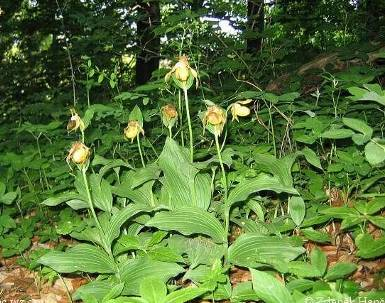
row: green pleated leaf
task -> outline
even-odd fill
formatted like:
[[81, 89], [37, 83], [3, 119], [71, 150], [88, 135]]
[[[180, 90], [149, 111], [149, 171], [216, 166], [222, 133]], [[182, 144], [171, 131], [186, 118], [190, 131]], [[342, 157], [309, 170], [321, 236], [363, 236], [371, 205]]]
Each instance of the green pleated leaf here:
[[265, 190], [273, 191], [279, 193], [284, 192], [292, 194], [299, 194], [293, 187], [286, 185], [282, 184], [282, 183], [278, 178], [270, 176], [266, 174], [261, 174], [257, 176], [257, 177], [240, 182], [235, 188], [231, 190], [228, 197], [228, 202], [230, 206], [234, 204], [245, 200], [253, 193]]
[[304, 219], [306, 211], [306, 209], [304, 201], [301, 197], [295, 196], [289, 198], [288, 205], [289, 213], [294, 223], [298, 226], [300, 226]]
[[109, 223], [109, 224], [106, 225], [104, 229], [106, 242], [107, 245], [111, 245], [114, 239], [116, 239], [119, 235], [121, 226], [130, 218], [139, 213], [149, 211], [151, 210], [147, 208], [140, 205], [131, 204], [129, 205], [123, 209], [118, 211], [117, 213], [113, 215]]
[[63, 273], [70, 273], [78, 271], [92, 273], [114, 273], [116, 270], [116, 266], [114, 260], [110, 257], [103, 250], [98, 247], [87, 244], [79, 244], [76, 246], [71, 248], [64, 252], [52, 251], [39, 258], [38, 262], [53, 269], [58, 272]]
[[171, 263], [163, 262], [152, 260], [148, 258], [142, 257], [138, 257], [128, 261], [121, 266], [120, 270], [121, 280], [125, 283], [125, 287], [123, 291], [123, 295], [139, 295], [140, 291], [140, 285], [144, 279], [148, 277], [157, 278], [164, 282], [177, 275], [184, 271], [183, 267], [182, 267], [175, 263]]
[[221, 243], [226, 241], [226, 233], [220, 222], [215, 216], [200, 208], [194, 207], [184, 207], [182, 208], [170, 211], [157, 213], [154, 217], [147, 222], [146, 225], [158, 228], [164, 230], [172, 230], [177, 231], [184, 235], [201, 234], [209, 236], [216, 242]]
[[91, 191], [92, 200], [96, 207], [106, 212], [110, 213], [112, 209], [113, 198], [112, 196], [111, 189], [111, 185], [105, 180], [100, 178], [100, 176], [96, 174], [92, 174], [88, 177], [89, 181], [89, 184]]
[[166, 298], [167, 292], [166, 284], [160, 278], [156, 277], [148, 277], [144, 279], [143, 279], [140, 285], [140, 293], [141, 297], [147, 301], [149, 303], [155, 303], [162, 302]]
[[293, 182], [291, 174], [292, 167], [298, 155], [296, 154], [291, 154], [279, 159], [278, 159], [271, 155], [267, 154], [254, 154], [254, 159], [259, 169], [267, 173], [271, 174], [279, 180], [281, 184], [287, 187], [293, 187]]
[[262, 271], [259, 271], [254, 269], [250, 269], [252, 276], [252, 281], [254, 290], [258, 297], [266, 303], [295, 303], [289, 291], [284, 285], [271, 275]]
[[62, 193], [56, 196], [50, 197], [43, 201], [42, 204], [49, 206], [56, 206], [62, 203], [75, 199], [79, 199], [80, 195], [74, 192], [64, 192], [66, 193]]
[[256, 233], [246, 233], [237, 238], [235, 242], [228, 248], [228, 258], [231, 263], [241, 266], [248, 267], [254, 267], [258, 265], [258, 263], [263, 263], [275, 265], [274, 261], [287, 262], [292, 261], [306, 251], [302, 246], [295, 246], [290, 239], [273, 236], [267, 236]]
[[189, 288], [185, 288], [178, 290], [177, 290], [169, 294], [162, 303], [184, 303], [192, 300], [202, 295], [210, 290], [210, 289], [202, 287], [187, 287]]
[[191, 164], [188, 158], [188, 154], [172, 139], [168, 137], [163, 150], [158, 161], [159, 166], [164, 174], [164, 179], [162, 191], [162, 203], [171, 207], [176, 208], [188, 206], [195, 206], [203, 209], [207, 209], [210, 203], [211, 197], [211, 182], [210, 177], [206, 174], [202, 175], [198, 175], [199, 171]]

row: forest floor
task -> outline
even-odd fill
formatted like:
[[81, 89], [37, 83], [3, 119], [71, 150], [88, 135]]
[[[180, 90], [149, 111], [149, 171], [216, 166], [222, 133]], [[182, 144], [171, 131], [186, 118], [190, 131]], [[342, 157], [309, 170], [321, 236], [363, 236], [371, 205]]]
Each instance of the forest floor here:
[[[31, 271], [17, 264], [18, 257], [6, 258], [0, 258], [0, 303], [20, 303], [24, 302], [47, 303], [66, 303], [70, 302], [69, 295], [75, 292], [77, 288], [87, 283], [90, 277], [83, 277], [67, 275], [60, 279], [56, 279], [53, 283], [43, 282], [39, 273]], [[330, 223], [324, 230], [333, 236], [335, 241], [328, 245], [321, 245], [309, 242], [305, 246], [309, 252], [316, 246], [325, 252], [327, 256], [329, 266], [339, 262], [355, 262], [358, 266], [358, 270], [350, 279], [361, 285], [364, 290], [385, 289], [385, 276], [383, 273], [385, 269], [385, 258], [378, 259], [373, 261], [367, 261], [359, 260], [355, 255], [355, 247], [354, 242], [349, 234], [340, 233], [339, 223]], [[230, 273], [230, 277], [232, 285], [236, 285], [237, 283], [251, 280], [250, 272], [241, 268], [233, 267]], [[32, 250], [36, 247], [42, 247], [36, 238], [32, 246]], [[372, 230], [372, 234], [375, 238], [378, 230], [373, 225]], [[53, 243], [43, 244], [44, 248], [52, 248]], [[208, 301], [200, 301], [203, 303]]]

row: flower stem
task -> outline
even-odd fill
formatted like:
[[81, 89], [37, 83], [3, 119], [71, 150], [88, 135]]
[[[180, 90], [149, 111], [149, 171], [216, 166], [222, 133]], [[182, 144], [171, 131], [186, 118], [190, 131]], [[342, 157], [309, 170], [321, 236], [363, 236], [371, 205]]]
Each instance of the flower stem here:
[[181, 136], [181, 143], [183, 147], [185, 146], [184, 143], [184, 138], [183, 121], [183, 116], [181, 100], [181, 91], [179, 88], [178, 93], [178, 100], [179, 118], [179, 124]]
[[90, 191], [86, 174], [86, 169], [84, 166], [81, 170], [85, 187], [87, 193], [88, 203], [90, 209], [96, 225], [99, 230], [100, 230], [101, 236], [102, 237], [104, 233], [96, 214], [93, 204], [91, 195]]
[[224, 191], [224, 202], [225, 208], [224, 206], [225, 227], [226, 233], [228, 232], [229, 228], [229, 208], [227, 204], [228, 191], [227, 186], [227, 180], [225, 170], [223, 163], [223, 160], [221, 154], [221, 150], [219, 142], [218, 135], [215, 135], [215, 140], [218, 157], [222, 173], [221, 180]]
[[190, 159], [192, 163], [193, 161], [193, 138], [191, 120], [189, 110], [189, 106], [187, 90], [186, 88], [183, 89], [184, 93], [184, 97], [185, 101], [186, 112], [188, 123], [189, 132], [190, 148]]
[[172, 138], [172, 131], [171, 127], [168, 127], [169, 133], [170, 138]]
[[146, 167], [143, 156], [142, 152], [141, 147], [139, 136], [139, 133], [137, 136], [137, 144], [141, 160], [143, 168], [144, 167]]

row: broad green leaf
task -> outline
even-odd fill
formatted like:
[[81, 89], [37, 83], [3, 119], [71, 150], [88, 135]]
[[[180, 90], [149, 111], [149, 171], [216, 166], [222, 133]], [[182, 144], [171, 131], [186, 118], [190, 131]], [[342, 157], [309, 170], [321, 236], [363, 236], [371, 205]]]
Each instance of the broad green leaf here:
[[368, 127], [367, 123], [361, 120], [352, 118], [343, 117], [342, 120], [343, 123], [350, 128], [361, 133], [366, 137], [371, 138], [373, 133], [373, 129], [369, 126]]
[[168, 295], [162, 303], [184, 303], [192, 300], [204, 294], [210, 290], [211, 289], [207, 288], [200, 286], [202, 287], [190, 287], [184, 288], [174, 291]]
[[351, 136], [355, 133], [350, 129], [347, 129], [342, 128], [338, 129], [331, 129], [324, 132], [321, 135], [322, 138], [331, 139], [343, 139], [353, 137]]
[[290, 293], [287, 288], [271, 275], [262, 271], [259, 271], [254, 269], [250, 269], [252, 277], [252, 281], [254, 290], [258, 297], [266, 303], [295, 303]]
[[288, 205], [289, 213], [294, 223], [298, 226], [300, 226], [304, 219], [306, 211], [306, 207], [304, 201], [301, 197], [295, 196], [293, 196], [289, 198]]
[[111, 245], [114, 239], [116, 239], [119, 235], [121, 226], [130, 218], [139, 213], [143, 212], [150, 211], [150, 209], [142, 207], [143, 206], [132, 204], [130, 204], [123, 209], [118, 211], [118, 212], [113, 215], [110, 221], [104, 228], [105, 237], [107, 245]]
[[168, 137], [163, 150], [158, 161], [159, 166], [164, 174], [164, 180], [162, 189], [161, 202], [164, 204], [176, 209], [176, 208], [188, 206], [196, 206], [206, 210], [210, 204], [211, 196], [211, 181], [209, 175], [206, 174], [198, 176], [199, 172], [190, 162], [188, 158], [188, 154], [172, 139]]
[[329, 234], [324, 232], [319, 231], [312, 228], [307, 228], [305, 229], [301, 229], [302, 232], [306, 238], [312, 241], [320, 243], [326, 243], [331, 242], [331, 238]]
[[271, 174], [275, 177], [284, 185], [288, 187], [293, 187], [293, 182], [291, 174], [292, 167], [296, 159], [297, 154], [288, 155], [280, 159], [278, 159], [271, 155], [267, 154], [254, 154], [254, 159], [257, 165], [257, 168], [267, 173]]
[[289, 272], [294, 274], [299, 277], [305, 278], [309, 278], [320, 277], [322, 276], [320, 272], [317, 267], [312, 264], [301, 261], [293, 261], [288, 263], [288, 268]]
[[357, 256], [358, 254], [358, 256], [366, 259], [379, 257], [380, 256], [385, 255], [385, 236], [380, 237], [382, 238], [377, 239], [373, 239], [371, 235], [367, 234], [362, 234], [358, 235], [355, 241], [358, 248]]
[[346, 217], [351, 217], [355, 218], [360, 217], [360, 213], [356, 210], [354, 208], [350, 208], [345, 206], [343, 207], [332, 207], [319, 211], [323, 214], [328, 215], [333, 218], [344, 219], [348, 218]]
[[378, 212], [382, 209], [385, 208], [385, 197], [376, 197], [371, 201], [366, 204], [366, 209], [365, 214], [366, 214], [372, 215]]
[[321, 163], [320, 164], [320, 159], [315, 152], [311, 149], [307, 147], [305, 147], [301, 152], [304, 156], [307, 161], [308, 162], [312, 165], [322, 170], [323, 169]]
[[89, 179], [89, 185], [90, 187], [92, 200], [95, 206], [100, 209], [108, 213], [111, 213], [113, 200], [111, 189], [111, 185], [105, 180], [104, 179], [100, 179], [98, 175], [94, 174], [91, 174], [88, 179]]
[[18, 195], [19, 194], [15, 191], [13, 192], [9, 192], [1, 196], [0, 197], [0, 204], [2, 203], [6, 205], [10, 205], [14, 202]]
[[156, 261], [143, 257], [137, 257], [137, 258], [129, 260], [124, 264], [120, 266], [120, 272], [121, 280], [125, 283], [125, 287], [123, 291], [123, 295], [138, 295], [140, 292], [140, 285], [143, 280], [148, 277], [157, 278], [161, 279], [161, 281], [165, 282], [171, 278], [176, 276], [185, 270], [182, 267], [175, 263], [171, 263]]
[[93, 281], [92, 281], [87, 284], [80, 286], [72, 296], [73, 300], [84, 300], [84, 299], [87, 295], [90, 296], [94, 296], [97, 300], [101, 301], [109, 292], [111, 288], [115, 286], [113, 282], [107, 280], [101, 281], [95, 280]]
[[38, 262], [55, 270], [61, 273], [70, 273], [78, 271], [92, 273], [112, 273], [116, 272], [116, 265], [113, 259], [107, 255], [107, 253], [98, 247], [87, 244], [79, 244], [63, 252], [55, 251], [51, 251], [39, 258]]
[[258, 265], [258, 263], [263, 263], [275, 265], [274, 261], [288, 262], [293, 260], [306, 251], [302, 246], [295, 246], [290, 239], [273, 236], [267, 236], [256, 233], [246, 233], [237, 238], [233, 244], [228, 248], [228, 258], [230, 262], [236, 265], [247, 267], [254, 267]]
[[377, 139], [373, 139], [372, 141], [368, 143], [365, 147], [365, 156], [368, 162], [372, 165], [376, 165], [380, 164], [385, 161], [385, 145], [383, 141]]
[[170, 211], [157, 213], [157, 214], [145, 224], [148, 226], [152, 226], [164, 230], [172, 230], [180, 232], [184, 235], [199, 234], [207, 235], [217, 242], [222, 243], [226, 241], [226, 232], [217, 218], [210, 213], [200, 208], [194, 207], [184, 207]]
[[279, 193], [284, 192], [292, 194], [298, 194], [298, 192], [292, 187], [281, 183], [278, 178], [274, 177], [265, 174], [261, 174], [257, 176], [257, 177], [245, 180], [236, 185], [236, 187], [230, 191], [228, 198], [228, 202], [230, 206], [234, 204], [245, 200], [253, 193], [265, 190], [273, 191]]
[[132, 174], [132, 181], [131, 188], [133, 189], [139, 186], [140, 186], [148, 181], [152, 180], [156, 180], [159, 176], [160, 171], [159, 168], [156, 163], [152, 163], [143, 168], [141, 168], [136, 171]]
[[366, 88], [368, 89], [364, 89], [357, 87], [352, 87], [348, 88], [349, 93], [350, 93], [354, 96], [350, 97], [353, 101], [365, 101], [365, 100], [369, 101], [373, 101], [385, 106], [385, 95], [382, 91], [382, 94], [379, 94], [379, 91], [377, 91], [371, 90], [374, 88], [367, 85]]
[[236, 284], [233, 288], [232, 294], [231, 297], [231, 302], [239, 303], [242, 302], [257, 301], [258, 297], [254, 291], [252, 287], [252, 282], [250, 281], [246, 281], [248, 282], [241, 282]]
[[166, 297], [167, 293], [167, 289], [165, 283], [158, 277], [148, 277], [144, 279], [143, 279], [140, 284], [140, 293], [141, 297], [147, 301], [149, 303], [156, 303], [164, 301]]
[[333, 267], [329, 268], [325, 276], [325, 279], [329, 281], [335, 281], [335, 280], [343, 278], [350, 275], [355, 271], [357, 270], [357, 265], [356, 265], [352, 263], [336, 263]]
[[188, 260], [190, 264], [190, 269], [194, 268], [201, 264], [206, 264], [211, 266], [217, 259], [221, 259], [225, 252], [225, 248], [223, 245], [214, 243], [210, 238], [203, 237], [199, 237], [189, 238], [182, 236], [178, 235], [174, 235], [167, 239], [168, 247], [172, 249], [176, 253], [179, 255], [187, 255]]
[[321, 277], [322, 276], [325, 274], [327, 267], [327, 263], [328, 265], [326, 254], [321, 250], [317, 247], [316, 247], [311, 251], [310, 258], [311, 264], [317, 269]]
[[107, 301], [115, 298], [119, 296], [121, 293], [124, 287], [124, 283], [119, 283], [111, 288], [109, 292], [103, 297], [102, 302], [106, 302]]
[[369, 216], [368, 218], [370, 222], [379, 227], [383, 229], [384, 231], [385, 229], [385, 217], [377, 216]]
[[66, 193], [62, 193], [56, 196], [50, 197], [43, 201], [42, 204], [49, 206], [56, 206], [67, 201], [75, 199], [79, 199], [79, 194], [78, 194], [74, 192], [64, 192]]

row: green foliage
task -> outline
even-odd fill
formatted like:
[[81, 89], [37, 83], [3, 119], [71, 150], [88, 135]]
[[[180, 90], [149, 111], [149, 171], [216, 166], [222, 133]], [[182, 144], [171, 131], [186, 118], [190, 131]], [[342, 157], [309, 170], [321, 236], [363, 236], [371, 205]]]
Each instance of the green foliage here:
[[[67, 1], [64, 6], [60, 1], [37, 0], [33, 1], [9, 1], [0, 7], [2, 21], [0, 91], [0, 248], [2, 258], [18, 256], [18, 263], [39, 273], [42, 278], [51, 282], [63, 275], [91, 274], [91, 281], [72, 294], [73, 299], [89, 303], [171, 303], [211, 301], [284, 303], [383, 297], [382, 291], [368, 291], [354, 280], [360, 259], [378, 260], [385, 255], [384, 182], [385, 153], [384, 124], [384, 47], [374, 40], [384, 34], [380, 16], [384, 5], [366, 6], [359, 1], [278, 1], [264, 4], [264, 27], [250, 29], [256, 16], [250, 16], [245, 1], [148, 1], [149, 9], [123, 1]], [[336, 244], [336, 238], [347, 233], [355, 246], [353, 263], [341, 262], [331, 265], [321, 246]], [[163, 82], [165, 77], [181, 54], [188, 55], [191, 69], [186, 82], [178, 80], [174, 69], [170, 79], [174, 85]], [[75, 141], [82, 141], [92, 152], [84, 164], [71, 163], [67, 152]], [[146, 65], [140, 66], [140, 59], [148, 63], [162, 54], [162, 62], [147, 83], [135, 87], [134, 78], [146, 73]], [[124, 139], [123, 130], [129, 120], [137, 120], [143, 131], [135, 146]], [[170, 131], [161, 116], [161, 107], [174, 103], [178, 114]], [[70, 110], [76, 111], [84, 124], [82, 132], [66, 131]], [[204, 117], [207, 106], [215, 105], [226, 110], [221, 117]], [[158, 6], [162, 18], [154, 21], [147, 15]], [[250, 51], [247, 46], [263, 37], [262, 48]], [[46, 242], [58, 244], [54, 249], [34, 249]], [[237, 282], [236, 273], [244, 270], [247, 281]], [[340, 236], [332, 233], [330, 227], [340, 222]], [[152, 50], [152, 41], [162, 39], [159, 49]], [[225, 21], [234, 32], [220, 31]], [[144, 23], [152, 26], [143, 30]]]

